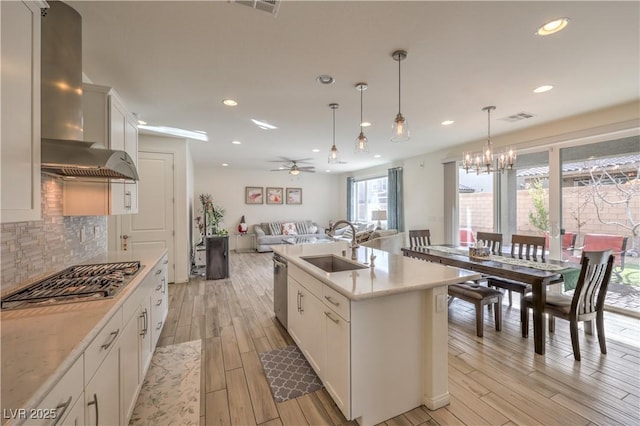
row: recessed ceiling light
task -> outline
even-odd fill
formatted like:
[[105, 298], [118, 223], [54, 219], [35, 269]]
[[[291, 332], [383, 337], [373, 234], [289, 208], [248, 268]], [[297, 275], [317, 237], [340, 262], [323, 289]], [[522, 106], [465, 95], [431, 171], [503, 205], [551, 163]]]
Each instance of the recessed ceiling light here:
[[226, 167], [230, 165], [227, 163], [224, 163], [220, 164], [224, 167]]
[[260, 121], [253, 119], [251, 119], [252, 122], [262, 129], [269, 130], [277, 129], [277, 127], [268, 123]]
[[238, 105], [237, 101], [236, 101], [232, 99], [224, 99], [223, 102], [224, 105], [229, 106], [236, 106]]
[[452, 124], [455, 122], [452, 120], [446, 120], [442, 122], [441, 121], [441, 125], [447, 126]]
[[537, 30], [536, 34], [541, 36], [550, 35], [560, 31], [568, 25], [569, 19], [568, 17], [563, 17], [546, 23]]
[[312, 149], [312, 152], [316, 153], [320, 152], [320, 149], [314, 148], [316, 149]]
[[329, 169], [325, 170], [327, 173], [330, 173], [331, 171], [332, 170]]
[[365, 121], [361, 123], [362, 128], [363, 127], [368, 127], [372, 125], [370, 124], [372, 123], [368, 122]]
[[320, 84], [327, 85], [333, 84], [335, 81], [335, 80], [332, 76], [328, 75], [321, 75], [316, 78], [316, 79]]
[[545, 85], [537, 87], [532, 91], [535, 93], [543, 93], [549, 91], [553, 89], [553, 86], [551, 85]]
[[380, 154], [376, 154], [375, 153], [374, 158], [379, 158], [382, 156]]
[[238, 140], [233, 140], [231, 143], [235, 145], [239, 145], [243, 143], [242, 142]]

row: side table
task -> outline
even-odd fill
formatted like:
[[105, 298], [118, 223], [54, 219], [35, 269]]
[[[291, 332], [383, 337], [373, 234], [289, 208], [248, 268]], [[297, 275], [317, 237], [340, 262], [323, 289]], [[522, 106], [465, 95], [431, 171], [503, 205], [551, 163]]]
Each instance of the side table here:
[[[235, 245], [235, 249], [236, 253], [244, 253], [251, 252], [255, 251], [256, 247], [256, 233], [235, 233], [236, 238]], [[249, 240], [248, 245], [240, 242], [247, 239]]]

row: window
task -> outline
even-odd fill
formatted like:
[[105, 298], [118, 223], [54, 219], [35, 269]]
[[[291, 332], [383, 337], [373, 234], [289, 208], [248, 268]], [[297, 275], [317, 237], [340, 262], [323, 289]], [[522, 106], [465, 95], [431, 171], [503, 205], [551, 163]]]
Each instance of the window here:
[[471, 245], [474, 241], [474, 237], [478, 231], [485, 232], [493, 232], [494, 228], [493, 220], [494, 202], [493, 179], [493, 174], [488, 174], [482, 173], [478, 175], [474, 172], [468, 173], [462, 168], [460, 168], [458, 177], [459, 181], [459, 188], [458, 192], [459, 204], [459, 214], [460, 244], [465, 245]]
[[[388, 177], [380, 177], [371, 179], [355, 181], [353, 191], [352, 209], [353, 215], [352, 219], [356, 221], [367, 222], [372, 222], [372, 215], [373, 211], [382, 210], [387, 212], [387, 189]], [[386, 220], [382, 220], [383, 227], [386, 227]]]

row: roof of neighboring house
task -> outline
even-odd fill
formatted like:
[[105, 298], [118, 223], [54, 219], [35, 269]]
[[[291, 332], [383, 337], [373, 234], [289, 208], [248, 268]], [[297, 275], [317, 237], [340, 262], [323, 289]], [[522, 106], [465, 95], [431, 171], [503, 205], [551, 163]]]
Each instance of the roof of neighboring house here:
[[[640, 154], [632, 154], [630, 155], [604, 158], [574, 162], [568, 162], [563, 164], [562, 169], [563, 174], [577, 174], [584, 171], [586, 173], [589, 167], [597, 166], [609, 168], [616, 167], [623, 167], [628, 170], [630, 166], [638, 167], [640, 163]], [[522, 177], [549, 176], [549, 166], [541, 166], [539, 167], [535, 167], [517, 170], [517, 176]]]

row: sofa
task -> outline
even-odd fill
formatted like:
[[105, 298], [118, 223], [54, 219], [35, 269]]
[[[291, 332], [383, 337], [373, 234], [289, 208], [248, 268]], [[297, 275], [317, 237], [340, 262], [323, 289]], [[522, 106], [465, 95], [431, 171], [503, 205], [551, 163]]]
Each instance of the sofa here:
[[366, 241], [361, 244], [363, 246], [385, 251], [395, 254], [402, 255], [401, 247], [407, 247], [406, 238], [406, 234], [403, 232], [398, 233], [397, 230], [387, 230], [390, 231], [396, 231], [394, 232], [388, 232], [384, 235], [373, 237]]
[[264, 222], [253, 226], [254, 232], [256, 236], [256, 248], [258, 252], [267, 252], [272, 251], [271, 245], [287, 244], [287, 240], [293, 241], [298, 240], [327, 239], [325, 233], [315, 223], [310, 220], [287, 220], [285, 221]]
[[[374, 229], [375, 225], [362, 222], [354, 222], [353, 224], [356, 231], [356, 243], [361, 244], [379, 238], [397, 234], [399, 232], [395, 229], [384, 230], [378, 229]], [[352, 240], [352, 229], [347, 225], [342, 224], [339, 228], [334, 231], [333, 238], [335, 240], [351, 242]]]

